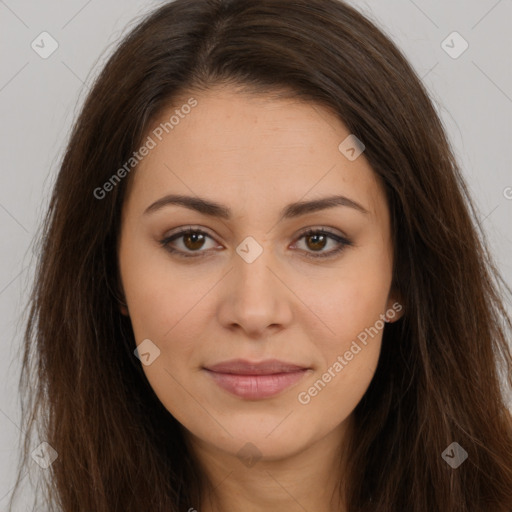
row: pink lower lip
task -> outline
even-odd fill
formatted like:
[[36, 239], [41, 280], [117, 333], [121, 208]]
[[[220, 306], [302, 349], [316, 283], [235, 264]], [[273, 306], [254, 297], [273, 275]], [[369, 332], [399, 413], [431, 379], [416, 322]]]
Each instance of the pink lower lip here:
[[206, 371], [220, 387], [237, 396], [247, 399], [262, 399], [276, 395], [294, 384], [304, 377], [308, 369], [292, 372], [264, 375], [244, 375], [213, 372], [207, 369]]

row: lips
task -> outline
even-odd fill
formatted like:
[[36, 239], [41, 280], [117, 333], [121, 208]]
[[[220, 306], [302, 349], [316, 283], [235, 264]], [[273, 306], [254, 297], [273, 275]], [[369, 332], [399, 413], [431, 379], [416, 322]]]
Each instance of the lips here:
[[219, 387], [241, 398], [254, 400], [267, 398], [278, 394], [299, 381], [309, 372], [310, 368], [303, 366], [274, 359], [256, 362], [237, 359], [219, 363], [203, 368]]
[[276, 359], [272, 359], [259, 362], [251, 362], [241, 359], [237, 359], [223, 362], [207, 367], [208, 370], [220, 373], [225, 373], [245, 375], [267, 375], [281, 373], [288, 373], [306, 369], [306, 367], [281, 361]]

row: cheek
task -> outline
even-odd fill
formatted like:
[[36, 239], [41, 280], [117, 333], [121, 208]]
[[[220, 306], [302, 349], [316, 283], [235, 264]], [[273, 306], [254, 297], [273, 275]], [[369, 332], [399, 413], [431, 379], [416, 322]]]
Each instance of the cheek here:
[[334, 354], [327, 366], [323, 368], [308, 382], [298, 390], [296, 398], [300, 414], [306, 421], [311, 421], [314, 417], [321, 425], [322, 430], [328, 432], [344, 422], [352, 413], [364, 395], [374, 375], [378, 360], [381, 342], [380, 336], [376, 336], [367, 346], [357, 342], [346, 347]]
[[387, 281], [382, 279], [368, 280], [363, 283], [355, 277], [346, 280], [343, 287], [330, 295], [330, 300], [320, 304], [324, 308], [318, 313], [330, 327], [329, 334], [316, 339], [314, 343], [317, 365], [315, 373], [300, 388], [297, 393], [297, 402], [304, 408], [308, 415], [322, 417], [326, 424], [326, 428], [333, 427], [349, 416], [364, 395], [374, 375], [379, 360], [384, 322], [381, 317], [385, 310], [388, 289]]
[[338, 422], [353, 410], [364, 394], [372, 379], [378, 363], [384, 326], [383, 316], [385, 312], [391, 281], [391, 264], [382, 251], [376, 250], [358, 254], [356, 258], [346, 260], [346, 266], [337, 275], [337, 279], [318, 288], [316, 294], [309, 294], [309, 300], [318, 316], [326, 327], [324, 336], [317, 337], [314, 341], [317, 364], [317, 371], [299, 391], [298, 401], [312, 412], [316, 410], [320, 415], [322, 411], [337, 403], [338, 409], [334, 415]]
[[381, 315], [385, 313], [391, 282], [391, 267], [385, 259], [367, 258], [367, 263], [364, 256], [358, 256], [358, 260], [351, 264], [347, 261], [347, 265], [337, 274], [336, 279], [332, 279], [316, 289], [316, 294], [311, 288], [308, 294], [308, 302], [312, 305], [312, 309], [322, 321], [325, 327], [325, 336], [321, 337], [317, 345], [332, 360], [333, 355], [342, 353], [349, 349], [352, 341], [358, 339], [363, 342], [368, 336], [368, 329], [375, 335], [375, 328], [380, 332], [384, 325]]
[[188, 363], [192, 360], [197, 347], [197, 341], [205, 329], [201, 321], [206, 319], [208, 313], [205, 309], [208, 302], [205, 298], [215, 282], [206, 276], [200, 278], [192, 272], [179, 272], [170, 263], [164, 251], [153, 247], [149, 250], [141, 244], [133, 243], [127, 238], [120, 254], [120, 270], [136, 344], [147, 347], [151, 353], [150, 364], [145, 364], [141, 357], [142, 368], [151, 386], [162, 403], [180, 421], [192, 414], [197, 415], [202, 411], [187, 393], [190, 367]]
[[146, 338], [163, 341], [173, 333], [173, 329], [177, 328], [188, 313], [201, 299], [207, 292], [210, 285], [205, 279], [194, 278], [191, 272], [179, 272], [170, 262], [165, 251], [151, 243], [136, 243], [127, 237], [125, 245], [121, 247], [120, 258], [120, 268], [122, 281], [135, 338], [138, 343]]

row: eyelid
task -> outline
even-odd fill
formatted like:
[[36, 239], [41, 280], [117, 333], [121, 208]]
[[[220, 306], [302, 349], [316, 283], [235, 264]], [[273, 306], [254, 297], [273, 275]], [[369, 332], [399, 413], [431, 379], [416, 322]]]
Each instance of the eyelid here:
[[311, 236], [317, 234], [326, 234], [332, 240], [339, 244], [338, 247], [329, 251], [321, 251], [316, 253], [313, 251], [304, 251], [303, 254], [306, 258], [317, 260], [328, 260], [335, 257], [346, 249], [346, 248], [354, 245], [352, 241], [346, 235], [336, 228], [332, 228], [327, 226], [321, 226], [317, 227], [312, 227], [306, 228], [296, 235], [294, 245], [306, 236]]
[[[353, 246], [353, 243], [341, 230], [327, 226], [318, 226], [314, 227], [303, 228], [298, 234], [294, 235], [294, 240], [293, 245], [295, 245], [303, 238], [307, 236], [318, 235], [328, 235], [328, 238], [339, 244], [338, 248], [327, 251], [321, 251], [317, 253], [308, 251], [302, 251], [306, 257], [317, 259], [328, 259], [335, 256], [349, 246]], [[167, 251], [180, 257], [189, 258], [200, 258], [210, 256], [215, 249], [191, 251], [183, 251], [172, 247], [169, 243], [191, 232], [201, 234], [215, 241], [215, 237], [209, 233], [206, 229], [198, 226], [189, 225], [182, 227], [166, 236], [160, 241], [160, 245]]]
[[216, 241], [214, 236], [209, 233], [206, 229], [198, 226], [189, 225], [177, 228], [177, 231], [172, 232], [160, 240], [160, 244], [164, 249], [173, 254], [184, 257], [195, 258], [207, 256], [211, 253], [212, 249], [207, 250], [189, 251], [182, 251], [182, 250], [173, 248], [170, 243], [177, 239], [179, 239], [183, 236], [189, 233], [198, 233], [204, 235], [209, 238]]

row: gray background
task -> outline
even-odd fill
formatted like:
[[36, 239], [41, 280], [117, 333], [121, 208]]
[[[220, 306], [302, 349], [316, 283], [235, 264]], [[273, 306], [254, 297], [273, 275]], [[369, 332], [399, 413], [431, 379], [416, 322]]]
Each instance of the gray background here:
[[[137, 22], [137, 17], [162, 3], [155, 0], [74, 0], [65, 2], [45, 1], [0, 0], [0, 98], [1, 120], [0, 225], [2, 242], [0, 253], [0, 321], [1, 343], [0, 372], [2, 379], [0, 398], [0, 510], [6, 510], [9, 492], [13, 485], [19, 442], [23, 435], [19, 426], [20, 415], [17, 388], [20, 365], [20, 347], [24, 324], [23, 312], [34, 268], [31, 243], [47, 206], [51, 188], [71, 126], [91, 82], [120, 38]], [[512, 246], [512, 175], [511, 156], [512, 70], [510, 21], [512, 17], [511, 0], [459, 0], [447, 2], [442, 0], [369, 0], [350, 2], [382, 28], [402, 49], [423, 80], [442, 119], [475, 200], [497, 264], [508, 283], [512, 285], [512, 268], [510, 258]], [[60, 46], [48, 59], [41, 58], [30, 46], [43, 30], [49, 32]], [[455, 60], [440, 45], [454, 31], [458, 31], [470, 46]], [[27, 504], [18, 510], [29, 510], [31, 491], [27, 488]], [[461, 47], [458, 41], [446, 42], [456, 51]]]

